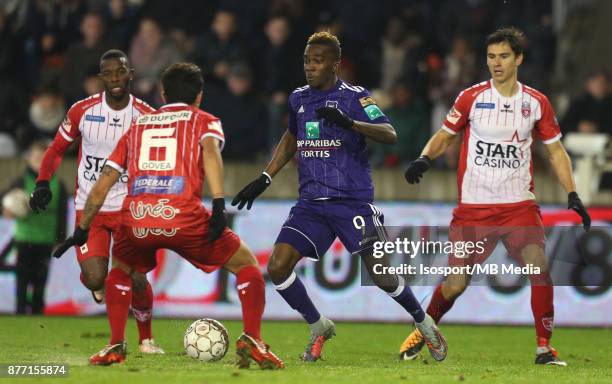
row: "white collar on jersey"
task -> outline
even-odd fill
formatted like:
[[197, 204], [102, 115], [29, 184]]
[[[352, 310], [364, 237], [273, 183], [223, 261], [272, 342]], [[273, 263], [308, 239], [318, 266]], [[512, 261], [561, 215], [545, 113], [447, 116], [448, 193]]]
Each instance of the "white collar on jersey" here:
[[103, 91], [102, 94], [102, 109], [110, 111], [114, 113], [120, 113], [127, 110], [132, 108], [133, 100], [133, 95], [129, 94], [129, 101], [125, 108], [124, 108], [120, 110], [116, 110], [111, 107], [107, 104], [105, 95], [105, 91]]
[[509, 97], [505, 97], [501, 95], [495, 87], [492, 79], [489, 80], [492, 91], [495, 96], [501, 99], [508, 100], [513, 100], [522, 97], [523, 86], [518, 80], [517, 82], [518, 86], [517, 91], [513, 96]]
[[188, 104], [181, 102], [178, 102], [174, 103], [166, 104], [159, 108], [171, 107], [182, 106], [188, 106]]

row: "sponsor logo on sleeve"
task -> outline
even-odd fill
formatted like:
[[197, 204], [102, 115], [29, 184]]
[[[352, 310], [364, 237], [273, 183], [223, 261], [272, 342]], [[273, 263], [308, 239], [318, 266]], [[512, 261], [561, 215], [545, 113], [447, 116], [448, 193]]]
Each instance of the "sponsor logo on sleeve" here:
[[173, 194], [177, 195], [182, 193], [184, 189], [184, 177], [180, 176], [139, 176], [134, 181], [132, 185], [132, 191], [131, 195], [134, 196], [147, 193], [154, 194]]
[[366, 107], [369, 105], [375, 105], [376, 103], [374, 99], [370, 96], [366, 96], [368, 97], [363, 97], [359, 99], [359, 101], [362, 107]]
[[105, 117], [104, 116], [92, 115], [85, 115], [85, 120], [87, 121], [96, 122], [100, 122], [100, 123], [105, 121]]
[[478, 102], [480, 103], [476, 103], [475, 106], [476, 109], [494, 109], [495, 107], [495, 103], [488, 103]]
[[364, 110], [370, 120], [374, 120], [380, 117], [384, 116], [384, 114], [376, 104], [372, 104], [365, 107]]
[[446, 118], [449, 123], [453, 124], [453, 125], [457, 123], [458, 121], [462, 116], [462, 114], [454, 107], [452, 107], [448, 114]]

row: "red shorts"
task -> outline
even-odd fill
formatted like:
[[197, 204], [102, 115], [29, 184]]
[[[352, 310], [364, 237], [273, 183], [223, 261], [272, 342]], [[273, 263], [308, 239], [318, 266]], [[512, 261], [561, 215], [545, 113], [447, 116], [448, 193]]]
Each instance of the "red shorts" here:
[[[109, 258], [111, 243], [111, 236], [114, 238], [121, 228], [121, 212], [110, 212], [108, 213], [98, 213], [93, 220], [90, 227], [87, 243], [80, 247], [76, 247], [77, 259], [80, 263], [92, 257], [102, 257]], [[79, 223], [82, 215], [82, 211], [76, 211], [75, 228]]]
[[207, 224], [194, 226], [177, 229], [139, 228], [122, 226], [121, 230], [115, 237], [115, 242], [113, 246], [113, 257], [140, 272], [146, 273], [156, 268], [156, 251], [161, 248], [173, 250], [196, 267], [208, 273], [212, 272], [225, 265], [236, 252], [240, 246], [240, 238], [227, 227], [219, 238], [212, 243], [207, 240]]
[[505, 206], [489, 207], [479, 207], [459, 206], [453, 210], [453, 217], [449, 230], [449, 240], [453, 242], [480, 242], [481, 247], [476, 249], [469, 255], [462, 257], [457, 257], [453, 254], [449, 255], [449, 265], [467, 265], [484, 262], [491, 254], [501, 239], [510, 256], [516, 260], [521, 261], [521, 251], [528, 245], [537, 245], [545, 248], [545, 235], [539, 206], [532, 201], [522, 203]]

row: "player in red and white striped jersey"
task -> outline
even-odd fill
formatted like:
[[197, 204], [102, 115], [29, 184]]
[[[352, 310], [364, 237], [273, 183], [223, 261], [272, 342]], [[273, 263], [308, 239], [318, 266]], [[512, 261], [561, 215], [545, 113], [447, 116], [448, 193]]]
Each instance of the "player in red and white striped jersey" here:
[[[568, 208], [575, 210], [582, 218], [585, 229], [590, 227], [590, 218], [575, 190], [570, 159], [560, 141], [561, 133], [550, 102], [543, 94], [517, 81], [518, 66], [522, 63], [525, 40], [523, 33], [514, 28], [502, 28], [487, 38], [487, 63], [492, 79], [469, 88], [459, 94], [442, 127], [429, 141], [418, 159], [410, 163], [405, 175], [409, 183], [418, 183], [424, 172], [428, 170], [431, 161], [441, 155], [459, 133], [464, 133], [457, 176], [458, 190], [458, 207], [454, 210], [449, 235], [451, 241], [476, 241], [488, 238], [484, 251], [465, 260], [449, 255], [450, 264], [481, 263], [491, 254], [498, 240], [502, 240], [510, 256], [522, 263], [541, 267], [542, 274], [530, 275], [532, 294], [531, 303], [535, 322], [537, 346], [535, 364], [565, 365], [550, 344], [554, 315], [552, 282], [548, 274], [544, 252], [544, 233], [539, 209], [534, 195], [532, 148], [534, 137], [543, 142], [548, 152], [551, 164], [562, 186], [568, 192]], [[437, 322], [452, 306], [457, 297], [465, 290], [470, 280], [470, 275], [450, 275], [436, 288], [427, 311]], [[422, 337], [416, 330], [405, 340], [400, 349], [400, 355], [405, 359], [415, 358], [423, 345]]]
[[[129, 85], [133, 78], [133, 73], [126, 54], [118, 50], [109, 50], [100, 57], [100, 76], [104, 84], [104, 91], [75, 103], [69, 110], [66, 117], [60, 126], [52, 144], [45, 153], [37, 181], [37, 185], [30, 199], [30, 205], [35, 212], [45, 209], [51, 197], [51, 193], [48, 186], [49, 180], [58, 168], [67, 149], [76, 140], [81, 139], [78, 155], [78, 172], [75, 192], [76, 226], [80, 219], [87, 195], [99, 177], [105, 163], [124, 132], [128, 130], [132, 122], [142, 115], [153, 112], [153, 108], [129, 93]], [[104, 299], [104, 284], [108, 271], [109, 251], [112, 237], [119, 230], [121, 222], [120, 211], [127, 192], [127, 174], [122, 174], [120, 180], [110, 192], [101, 209], [102, 213], [96, 219], [92, 227], [90, 240], [81, 247], [76, 247], [77, 258], [81, 268], [81, 282], [92, 291], [95, 302], [102, 303]], [[135, 284], [132, 305], [140, 334], [140, 349], [145, 353], [160, 353], [164, 352], [152, 341], [151, 326], [151, 316], [153, 301], [152, 288], [143, 273], [133, 274]]]
[[[127, 169], [129, 176], [129, 193], [123, 204], [123, 226], [113, 245], [113, 267], [106, 282], [107, 301], [112, 297], [116, 305], [107, 307], [111, 331], [110, 345], [89, 359], [92, 364], [111, 364], [125, 360], [125, 327], [129, 306], [129, 298], [122, 290], [131, 286], [130, 275], [135, 272], [146, 273], [156, 266], [155, 251], [160, 248], [171, 249], [204, 272], [211, 272], [222, 267], [236, 275], [236, 285], [242, 306], [244, 332], [237, 341], [236, 348], [240, 367], [247, 368], [251, 358], [263, 369], [279, 369], [284, 367], [283, 362], [275, 356], [261, 338], [261, 321], [265, 304], [265, 285], [261, 271], [253, 254], [226, 225], [223, 185], [223, 167], [220, 151], [225, 139], [219, 119], [199, 109], [202, 97], [203, 80], [199, 67], [188, 63], [176, 63], [165, 69], [162, 75], [162, 98], [168, 103], [155, 112], [138, 118], [118, 143], [86, 201], [83, 216], [72, 237], [66, 240], [65, 244], [81, 244], [87, 241], [90, 226], [106, 197]], [[201, 193], [205, 176], [213, 198], [211, 215], [201, 202]]]

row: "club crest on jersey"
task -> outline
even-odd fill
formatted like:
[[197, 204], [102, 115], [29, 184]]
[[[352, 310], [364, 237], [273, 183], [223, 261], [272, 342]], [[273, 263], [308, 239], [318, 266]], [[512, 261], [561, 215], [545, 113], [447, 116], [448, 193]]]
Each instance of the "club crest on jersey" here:
[[552, 331], [554, 326], [554, 321], [553, 317], [543, 317], [542, 320], [542, 324], [545, 329], [549, 331]]
[[305, 123], [306, 133], [306, 138], [309, 139], [318, 139], [320, 136], [320, 129], [319, 122], [317, 121], [309, 121]]
[[100, 122], [100, 123], [105, 121], [105, 117], [104, 116], [90, 115], [85, 115], [85, 120], [87, 121], [96, 122]]
[[521, 111], [523, 118], [529, 118], [531, 111], [530, 103], [525, 101], [526, 102], [523, 102], [521, 107]]
[[326, 102], [325, 106], [328, 107], [334, 108], [338, 108], [338, 101], [326, 100]]

